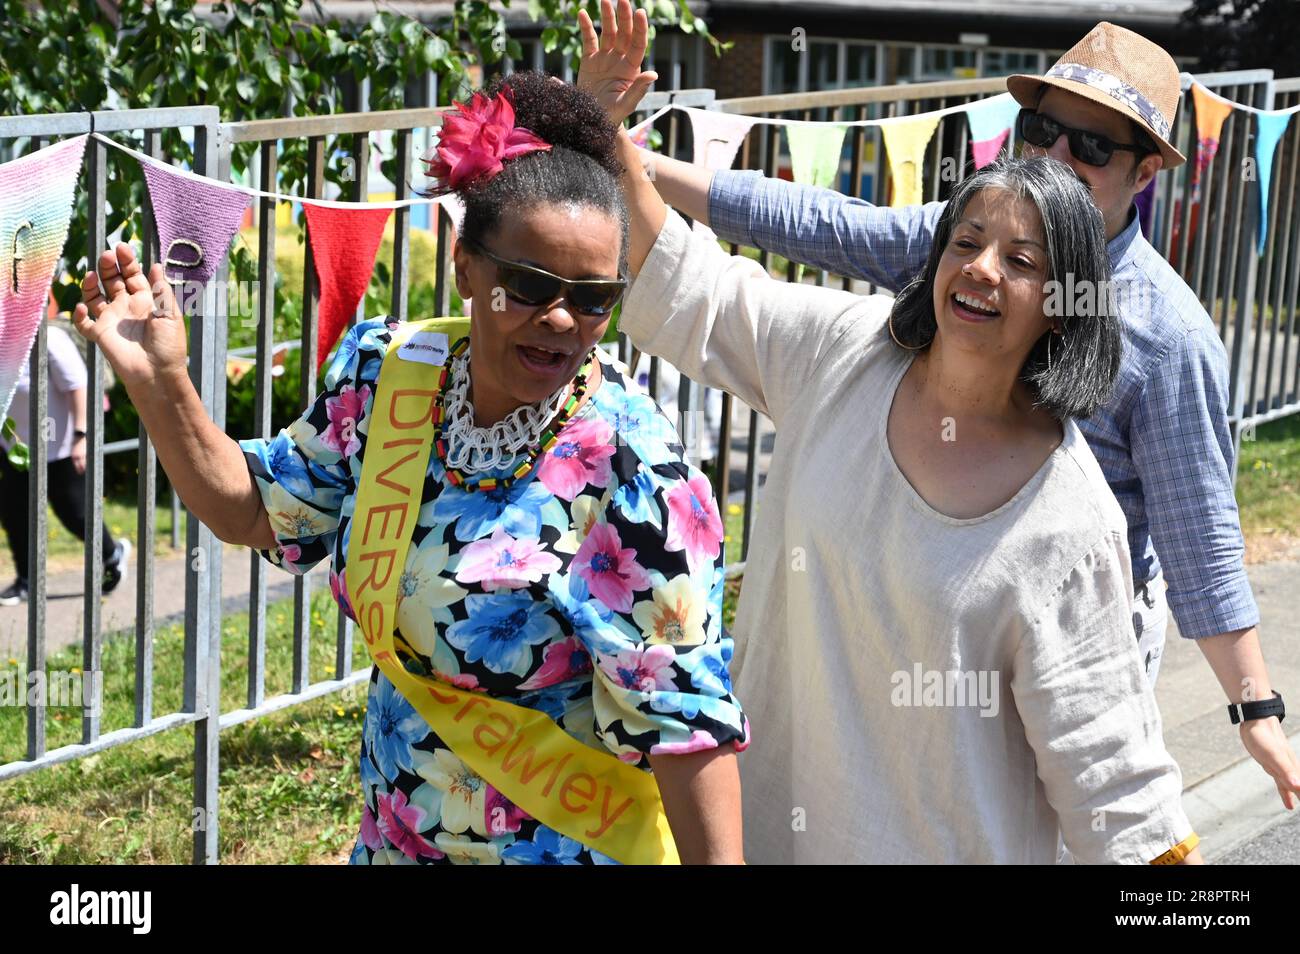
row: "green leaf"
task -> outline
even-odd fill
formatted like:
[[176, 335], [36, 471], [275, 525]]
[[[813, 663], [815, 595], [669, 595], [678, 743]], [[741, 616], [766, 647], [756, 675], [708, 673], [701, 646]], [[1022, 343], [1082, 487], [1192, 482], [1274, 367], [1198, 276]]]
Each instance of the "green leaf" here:
[[246, 101], [251, 103], [255, 100], [258, 88], [256, 80], [250, 76], [245, 74], [239, 76], [236, 80], [235, 84], [236, 90], [240, 97]]
[[425, 35], [423, 26], [417, 21], [413, 20], [407, 20], [402, 24], [401, 31], [401, 35], [411, 47], [418, 48], [421, 44]]
[[142, 92], [146, 87], [150, 86], [160, 73], [164, 64], [161, 59], [155, 59], [147, 62], [137, 73], [135, 77], [135, 90]]
[[424, 41], [424, 53], [429, 64], [433, 65], [439, 60], [446, 56], [450, 48], [447, 42], [439, 36], [427, 36]]
[[553, 52], [559, 44], [560, 36], [558, 29], [551, 27], [547, 27], [542, 31], [541, 40], [544, 51], [548, 53]]
[[282, 73], [280, 60], [273, 55], [265, 59], [265, 71], [268, 79], [277, 86], [281, 84], [282, 80]]
[[15, 438], [13, 443], [7, 452], [7, 458], [10, 464], [16, 469], [22, 471], [28, 471], [30, 464], [30, 451], [28, 446]]

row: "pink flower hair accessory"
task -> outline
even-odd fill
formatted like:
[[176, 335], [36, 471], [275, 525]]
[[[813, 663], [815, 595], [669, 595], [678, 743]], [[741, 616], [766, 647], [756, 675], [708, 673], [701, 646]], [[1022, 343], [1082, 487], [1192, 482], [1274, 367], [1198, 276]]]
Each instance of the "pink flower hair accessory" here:
[[516, 125], [511, 89], [507, 85], [495, 97], [489, 98], [481, 93], [475, 93], [468, 104], [453, 102], [454, 109], [444, 114], [438, 145], [424, 157], [428, 175], [436, 180], [435, 194], [454, 191], [480, 178], [489, 179], [503, 170], [504, 162], [537, 151], [549, 151], [552, 147], [532, 132]]

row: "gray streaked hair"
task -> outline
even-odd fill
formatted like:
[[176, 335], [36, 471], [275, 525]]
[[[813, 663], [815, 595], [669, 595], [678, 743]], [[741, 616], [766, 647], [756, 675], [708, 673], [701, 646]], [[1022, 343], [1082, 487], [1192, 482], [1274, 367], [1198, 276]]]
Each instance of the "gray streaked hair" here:
[[[1067, 164], [1046, 157], [1001, 159], [973, 173], [956, 186], [937, 224], [928, 258], [920, 275], [898, 293], [891, 314], [894, 334], [902, 345], [925, 351], [938, 329], [933, 302], [936, 271], [955, 228], [972, 198], [985, 189], [999, 189], [1017, 198], [1028, 198], [1038, 209], [1046, 236], [1048, 263], [1046, 282], [1057, 282], [1067, 290], [1092, 288], [1090, 307], [1076, 308], [1073, 301], [1060, 314], [1045, 315], [1045, 332], [1029, 353], [1020, 375], [1035, 397], [1035, 402], [1059, 419], [1089, 416], [1108, 399], [1120, 365], [1122, 341], [1102, 216], [1087, 185]], [[1051, 320], [1064, 332], [1052, 339], [1050, 369], [1047, 357]]]

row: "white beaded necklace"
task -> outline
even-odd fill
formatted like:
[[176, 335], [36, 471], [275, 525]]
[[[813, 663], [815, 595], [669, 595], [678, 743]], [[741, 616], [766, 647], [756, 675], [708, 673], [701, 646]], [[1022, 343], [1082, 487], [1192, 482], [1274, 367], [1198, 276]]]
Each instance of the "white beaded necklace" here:
[[546, 426], [557, 414], [570, 388], [571, 382], [564, 384], [550, 398], [535, 404], [521, 406], [493, 425], [483, 428], [473, 425], [473, 403], [468, 399], [470, 350], [467, 346], [463, 354], [452, 360], [449, 384], [445, 391], [443, 433], [446, 440], [445, 465], [471, 475], [501, 469], [516, 459], [524, 450], [539, 443]]

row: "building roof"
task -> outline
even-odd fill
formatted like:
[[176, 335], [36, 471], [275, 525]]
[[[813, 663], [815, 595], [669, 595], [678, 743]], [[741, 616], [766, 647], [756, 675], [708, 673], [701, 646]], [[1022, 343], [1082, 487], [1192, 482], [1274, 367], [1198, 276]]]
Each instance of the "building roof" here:
[[869, 11], [899, 15], [918, 13], [956, 13], [977, 17], [1085, 21], [1115, 20], [1130, 23], [1174, 24], [1192, 4], [1192, 0], [1052, 0], [1046, 4], [1039, 0], [712, 0], [706, 5], [715, 12], [771, 9], [783, 11], [797, 7], [801, 10], [852, 13]]

